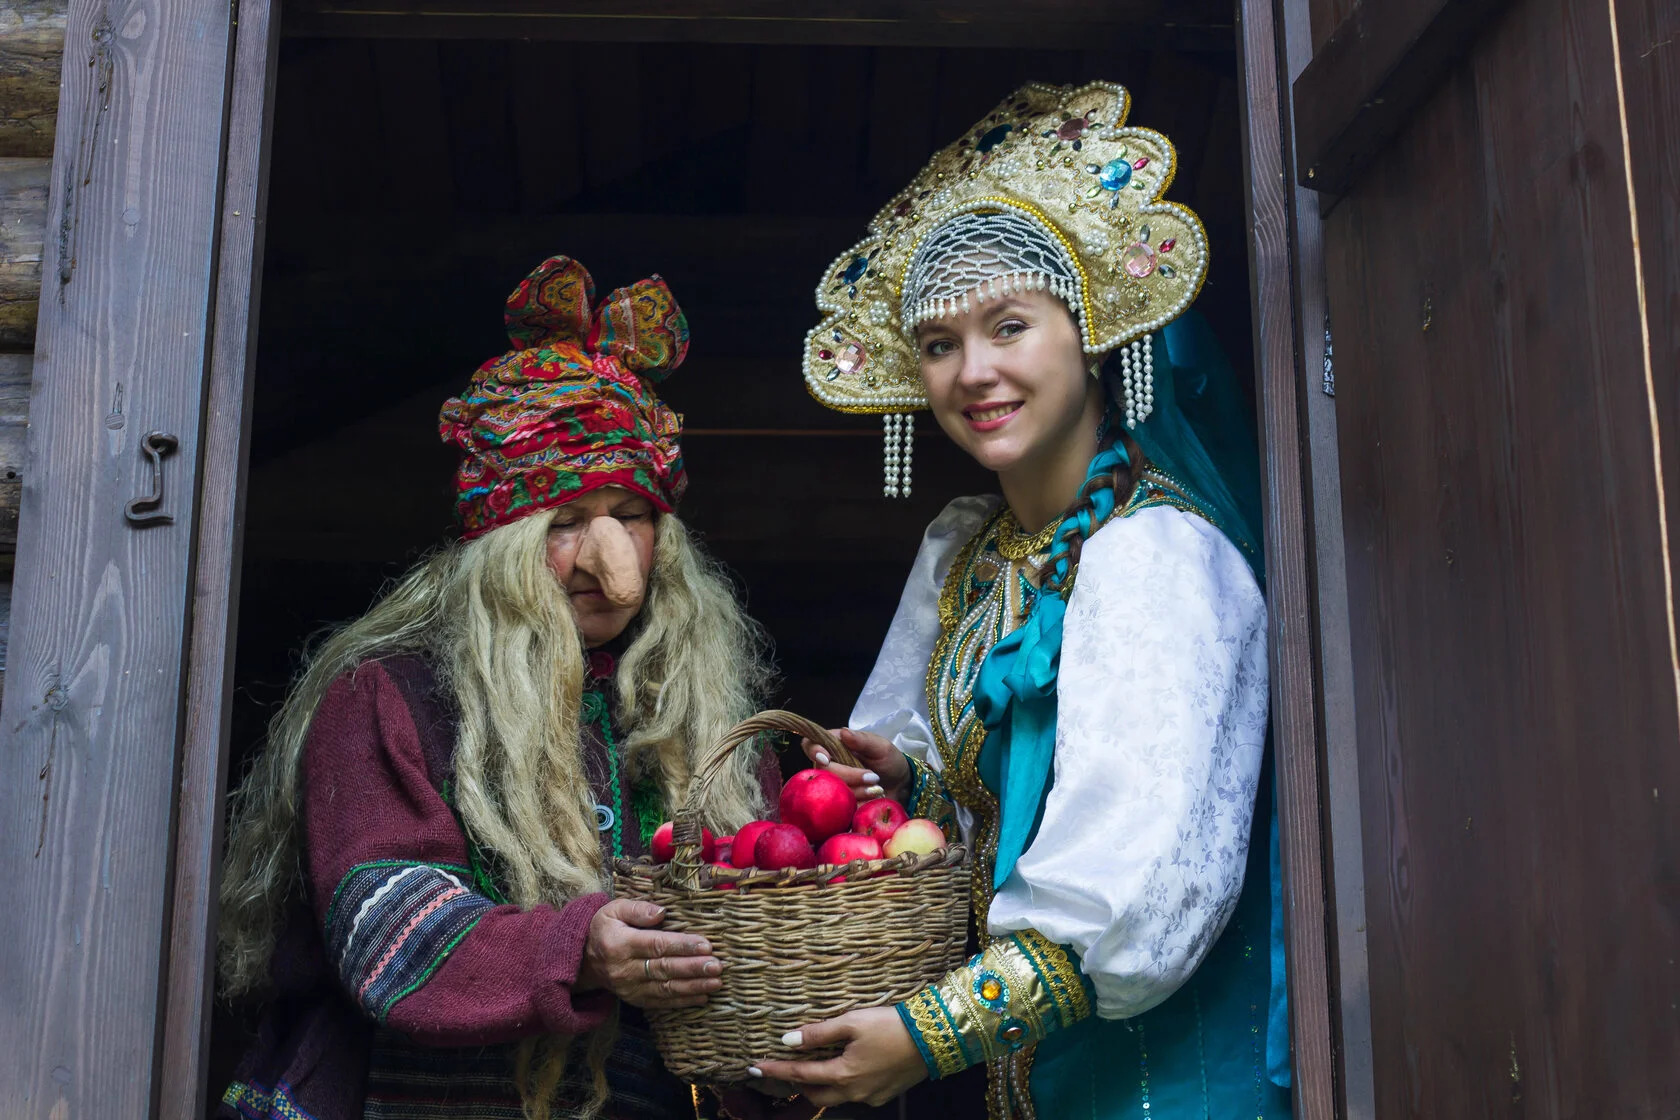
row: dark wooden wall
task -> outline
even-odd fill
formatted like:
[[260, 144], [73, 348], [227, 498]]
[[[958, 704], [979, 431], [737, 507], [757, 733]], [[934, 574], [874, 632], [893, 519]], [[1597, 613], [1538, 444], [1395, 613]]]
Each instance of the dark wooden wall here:
[[1680, 1116], [1680, 749], [1672, 566], [1680, 449], [1680, 173], [1680, 3], [1520, 0], [1505, 10], [1330, 215], [1324, 228], [1357, 707], [1377, 1114], [1382, 1117]]

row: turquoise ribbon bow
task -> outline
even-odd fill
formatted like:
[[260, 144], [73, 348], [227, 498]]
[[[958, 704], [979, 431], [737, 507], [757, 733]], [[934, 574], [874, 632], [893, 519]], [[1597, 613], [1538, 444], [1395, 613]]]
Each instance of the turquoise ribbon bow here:
[[[1070, 540], [1088, 538], [1113, 512], [1116, 497], [1112, 486], [1095, 490], [1089, 507], [1064, 520], [1056, 531], [1047, 565], [1046, 590], [1037, 596], [1026, 622], [995, 644], [981, 665], [972, 697], [975, 712], [988, 732], [984, 749], [998, 752], [1000, 818], [993, 887], [1000, 888], [1022, 854], [1034, 828], [1051, 775], [1057, 722], [1057, 687], [1068, 581], [1071, 571]], [[1098, 453], [1089, 465], [1086, 480], [1106, 475], [1130, 462], [1122, 446], [1116, 444]]]

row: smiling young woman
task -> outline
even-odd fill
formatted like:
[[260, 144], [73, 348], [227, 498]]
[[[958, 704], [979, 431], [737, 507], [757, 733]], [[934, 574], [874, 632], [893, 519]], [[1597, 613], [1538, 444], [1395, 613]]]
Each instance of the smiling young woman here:
[[807, 339], [805, 378], [818, 399], [847, 411], [888, 413], [890, 494], [894, 414], [926, 406], [950, 438], [996, 476], [1003, 497], [957, 498], [928, 528], [874, 670], [841, 737], [864, 766], [832, 769], [859, 790], [872, 785], [961, 835], [973, 853], [971, 907], [982, 950], [963, 967], [898, 1004], [808, 1025], [790, 1045], [844, 1048], [828, 1061], [760, 1062], [754, 1073], [807, 1086], [812, 1102], [884, 1101], [920, 1080], [985, 1065], [991, 1117], [1288, 1117], [1287, 1043], [1268, 777], [1266, 615], [1252, 532], [1258, 494], [1252, 432], [1227, 422], [1241, 398], [1204, 325], [1186, 311], [1206, 274], [1206, 240], [1194, 213], [1160, 198], [1173, 177], [1174, 149], [1158, 132], [1124, 126], [1129, 97], [1119, 85], [1026, 86], [942, 153], [872, 221], [866, 239], [839, 259], [817, 290], [825, 318]]

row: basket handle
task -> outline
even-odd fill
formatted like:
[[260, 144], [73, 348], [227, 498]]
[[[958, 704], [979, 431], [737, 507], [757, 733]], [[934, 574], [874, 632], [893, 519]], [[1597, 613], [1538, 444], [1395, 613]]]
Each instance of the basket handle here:
[[697, 810], [710, 786], [724, 770], [727, 762], [736, 750], [765, 731], [786, 731], [818, 743], [831, 759], [845, 766], [858, 766], [858, 760], [835, 736], [809, 719], [786, 710], [766, 710], [741, 722], [723, 736], [707, 764], [692, 776], [683, 805], [674, 818], [672, 872], [676, 884], [686, 889], [700, 889], [699, 878], [702, 832]]

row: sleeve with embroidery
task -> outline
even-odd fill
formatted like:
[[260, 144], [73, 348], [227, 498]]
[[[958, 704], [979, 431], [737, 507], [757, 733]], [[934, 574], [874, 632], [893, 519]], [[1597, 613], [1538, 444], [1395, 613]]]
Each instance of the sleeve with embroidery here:
[[488, 896], [475, 878], [465, 836], [449, 806], [430, 782], [413, 715], [399, 687], [376, 661], [334, 681], [316, 714], [305, 747], [305, 788], [302, 813], [311, 899], [332, 962], [348, 995], [371, 1017], [430, 1045], [484, 1045], [542, 1033], [578, 1034], [602, 1023], [611, 1006], [610, 994], [573, 992], [591, 920], [607, 896], [590, 894], [558, 908], [544, 905], [525, 910]]
[[1224, 928], [1241, 892], [1267, 723], [1266, 609], [1257, 584], [1235, 547], [1207, 521], [1173, 508], [1157, 506], [1111, 522], [1086, 541], [1065, 622], [1060, 664], [1053, 781], [1036, 834], [989, 907], [988, 931], [995, 936], [1032, 929], [1049, 942], [1068, 946], [1093, 988], [1096, 1013], [1106, 1018], [1134, 1017], [1164, 1001], [1191, 975]]
[[1014, 933], [997, 940], [937, 984], [923, 990], [896, 1007], [932, 1078], [944, 1077], [1034, 1043], [1091, 1015], [1092, 991], [1069, 951], [1031, 930]]
[[[939, 635], [938, 599], [948, 570], [958, 552], [1002, 502], [998, 496], [990, 495], [954, 499], [927, 529], [876, 662], [847, 723], [852, 729], [876, 733], [891, 741], [910, 758], [923, 791], [945, 802], [943, 825], [953, 814], [937, 778], [943, 764], [934, 748], [927, 710], [926, 689], [928, 666]], [[969, 824], [965, 811], [955, 811], [966, 837]], [[934, 782], [922, 780], [931, 773]]]

